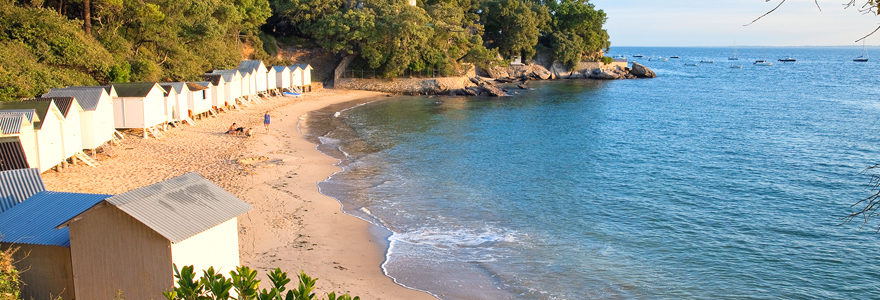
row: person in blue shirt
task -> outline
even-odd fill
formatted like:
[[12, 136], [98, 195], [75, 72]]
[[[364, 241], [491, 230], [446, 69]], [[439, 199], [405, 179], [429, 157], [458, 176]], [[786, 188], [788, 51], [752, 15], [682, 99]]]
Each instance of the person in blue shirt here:
[[269, 126], [271, 121], [270, 119], [270, 115], [268, 111], [266, 111], [264, 115], [264, 126], [266, 130], [267, 133], [269, 133]]

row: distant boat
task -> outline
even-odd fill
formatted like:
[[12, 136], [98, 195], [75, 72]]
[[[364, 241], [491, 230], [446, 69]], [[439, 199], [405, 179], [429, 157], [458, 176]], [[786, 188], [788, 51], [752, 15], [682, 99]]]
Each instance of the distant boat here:
[[863, 48], [862, 55], [853, 59], [854, 62], [867, 62], [869, 58], [864, 44], [864, 39], [863, 42]]
[[739, 60], [738, 56], [737, 55], [737, 51], [738, 50], [734, 49], [734, 53], [733, 56], [729, 57], [728, 56], [728, 60], [732, 61]]
[[710, 60], [701, 60], [700, 63], [710, 64], [715, 62], [714, 61]]
[[796, 59], [792, 57], [789, 56], [789, 57], [778, 59], [778, 61], [783, 62], [796, 62]]
[[681, 57], [677, 56], [671, 56], [668, 58], [673, 59], [678, 59]]
[[651, 57], [653, 58], [649, 58], [649, 61], [668, 61], [668, 59], [663, 57], [655, 57], [657, 58]]
[[772, 62], [764, 60], [756, 60], [754, 63], [754, 65], [759, 66], [772, 66], [773, 64]]
[[697, 66], [697, 64], [695, 63], [686, 63], [685, 66]]
[[730, 65], [730, 68], [735, 69], [741, 69], [744, 67], [741, 65]]
[[631, 55], [635, 58], [640, 58], [644, 57], [644, 56], [640, 54], [635, 54], [637, 55]]

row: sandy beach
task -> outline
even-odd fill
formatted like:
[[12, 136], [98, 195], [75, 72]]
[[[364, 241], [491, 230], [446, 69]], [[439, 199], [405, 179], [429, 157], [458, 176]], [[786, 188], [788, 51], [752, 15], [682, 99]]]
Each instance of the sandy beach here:
[[[316, 184], [339, 170], [336, 159], [321, 153], [305, 136], [308, 132], [308, 113], [332, 105], [357, 105], [385, 94], [374, 92], [327, 89], [311, 93], [300, 99], [272, 98], [262, 103], [220, 114], [218, 118], [197, 119], [194, 126], [186, 125], [171, 129], [159, 140], [128, 135], [123, 144], [97, 156], [102, 166], [95, 168], [82, 165], [69, 167], [60, 172], [48, 171], [42, 175], [48, 190], [89, 193], [120, 193], [192, 171], [197, 172], [254, 206], [253, 210], [239, 217], [239, 238], [242, 264], [257, 268], [264, 283], [266, 271], [279, 267], [293, 276], [301, 270], [318, 279], [318, 296], [322, 299], [327, 292], [347, 292], [365, 299], [434, 299], [429, 294], [399, 286], [382, 273], [380, 266], [384, 258], [384, 242], [375, 240], [369, 223], [342, 212], [339, 202], [320, 193]], [[233, 121], [241, 126], [254, 128], [257, 136], [225, 135], [225, 131]], [[266, 133], [262, 125], [262, 114], [269, 110], [273, 119], [270, 132]]]

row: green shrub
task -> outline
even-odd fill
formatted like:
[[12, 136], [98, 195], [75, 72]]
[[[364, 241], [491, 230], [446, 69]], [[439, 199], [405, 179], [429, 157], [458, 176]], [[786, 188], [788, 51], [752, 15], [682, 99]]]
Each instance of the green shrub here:
[[[267, 274], [272, 287], [268, 289], [257, 290], [261, 281], [257, 279], [257, 271], [245, 266], [240, 266], [230, 273], [230, 279], [217, 272], [212, 267], [204, 271], [201, 278], [196, 278], [193, 266], [185, 266], [179, 270], [175, 264], [173, 268], [176, 281], [176, 287], [162, 294], [169, 300], [227, 300], [231, 299], [240, 300], [310, 300], [317, 299], [314, 292], [316, 278], [311, 278], [302, 271], [298, 277], [298, 287], [293, 290], [287, 290], [287, 286], [291, 281], [286, 272], [282, 272], [279, 267]], [[359, 297], [352, 297], [346, 293], [337, 297], [334, 291], [327, 295], [327, 300], [359, 300]], [[230, 298], [230, 292], [233, 288], [238, 293], [238, 298]]]
[[20, 299], [20, 283], [19, 272], [13, 265], [13, 256], [17, 248], [13, 248], [0, 252], [0, 300], [7, 300]]
[[613, 63], [614, 59], [611, 57], [610, 57], [604, 56], [606, 57], [602, 57], [601, 61], [606, 65]]

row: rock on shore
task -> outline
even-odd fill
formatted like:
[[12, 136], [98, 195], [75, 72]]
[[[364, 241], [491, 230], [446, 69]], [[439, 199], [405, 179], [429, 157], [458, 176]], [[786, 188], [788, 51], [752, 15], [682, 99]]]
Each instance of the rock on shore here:
[[632, 62], [632, 68], [630, 72], [630, 74], [631, 74], [638, 78], [654, 78], [658, 75], [652, 70], [636, 62]]

